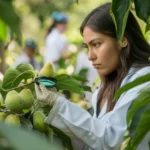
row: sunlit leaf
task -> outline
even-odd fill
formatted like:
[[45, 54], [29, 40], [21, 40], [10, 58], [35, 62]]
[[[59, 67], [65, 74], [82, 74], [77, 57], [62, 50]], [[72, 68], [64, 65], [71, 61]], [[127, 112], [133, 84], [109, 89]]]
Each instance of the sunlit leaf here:
[[7, 35], [7, 28], [5, 23], [0, 19], [0, 38], [4, 43], [6, 41]]
[[148, 105], [146, 104], [150, 103], [150, 86], [148, 86], [144, 89], [143, 89], [134, 101], [130, 108], [128, 112], [127, 119], [128, 125], [131, 120], [134, 114], [137, 110], [145, 105]]
[[[134, 127], [134, 131], [135, 130], [133, 134], [133, 137], [131, 138], [130, 149], [136, 149], [139, 144], [143, 139], [148, 132], [149, 132], [150, 128], [150, 114], [149, 116], [150, 112], [150, 104], [149, 107], [145, 106], [145, 110], [144, 108], [142, 112], [140, 112], [140, 115], [139, 115], [134, 116], [135, 119], [133, 120], [138, 119], [139, 121], [136, 127]], [[136, 122], [134, 121], [133, 121], [134, 123]], [[137, 113], [138, 114], [138, 110]]]
[[118, 99], [121, 95], [123, 93], [132, 88], [134, 88], [134, 87], [144, 83], [150, 81], [150, 73], [147, 74], [136, 79], [134, 81], [127, 84], [117, 90], [114, 97], [114, 100]]
[[113, 0], [112, 3], [112, 5], [110, 13], [112, 17], [115, 24], [116, 29], [117, 33], [117, 36], [120, 41], [122, 41], [126, 25], [126, 24], [128, 17], [129, 12], [131, 4], [131, 0]]

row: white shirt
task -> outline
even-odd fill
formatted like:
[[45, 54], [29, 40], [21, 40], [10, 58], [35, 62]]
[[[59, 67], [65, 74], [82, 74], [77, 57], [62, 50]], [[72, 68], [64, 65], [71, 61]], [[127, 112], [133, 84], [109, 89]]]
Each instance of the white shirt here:
[[15, 68], [20, 64], [23, 63], [27, 64], [31, 64], [32, 65], [34, 69], [39, 70], [41, 69], [41, 66], [39, 62], [34, 58], [33, 58], [31, 63], [31, 59], [24, 53], [22, 53], [16, 60], [14, 64], [10, 67]]
[[55, 66], [54, 62], [58, 60], [61, 56], [62, 51], [64, 50], [67, 45], [67, 41], [63, 34], [58, 31], [58, 29], [54, 28], [48, 35], [46, 38], [46, 46], [44, 56], [44, 63], [49, 62], [53, 64], [53, 66]]
[[[133, 101], [137, 96], [139, 91], [149, 84], [150, 84], [150, 82], [147, 82], [129, 90], [121, 95], [112, 111], [111, 111], [107, 113], [106, 112], [107, 103], [105, 103], [98, 117], [96, 115], [98, 95], [99, 88], [93, 95], [92, 100], [92, 104], [94, 109], [94, 113], [93, 117], [86, 111], [78, 106], [78, 105], [72, 103], [64, 98], [61, 98], [57, 99], [55, 103], [46, 120], [46, 122], [58, 128], [68, 135], [72, 138], [77, 140], [84, 144], [80, 144], [78, 148], [73, 148], [76, 150], [86, 150], [90, 149], [95, 150], [119, 150], [123, 139], [123, 136], [126, 130], [127, 126], [126, 120], [128, 108], [129, 108]], [[150, 67], [145, 67], [141, 69], [133, 68], [130, 69], [128, 74], [122, 82], [121, 86], [133, 81], [137, 78], [148, 73], [150, 73]], [[148, 142], [149, 140], [149, 132], [147, 135], [140, 144], [137, 149], [138, 150], [149, 150]]]

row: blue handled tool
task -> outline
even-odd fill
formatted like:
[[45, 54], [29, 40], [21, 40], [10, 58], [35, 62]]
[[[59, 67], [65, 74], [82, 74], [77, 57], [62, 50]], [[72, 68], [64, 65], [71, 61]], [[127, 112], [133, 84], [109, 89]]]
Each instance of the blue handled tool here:
[[56, 86], [58, 82], [59, 81], [54, 78], [50, 77], [40, 76], [42, 77], [36, 77], [35, 80], [36, 84], [39, 84], [37, 85], [41, 84], [47, 87], [51, 87], [49, 88], [53, 87], [57, 87]]

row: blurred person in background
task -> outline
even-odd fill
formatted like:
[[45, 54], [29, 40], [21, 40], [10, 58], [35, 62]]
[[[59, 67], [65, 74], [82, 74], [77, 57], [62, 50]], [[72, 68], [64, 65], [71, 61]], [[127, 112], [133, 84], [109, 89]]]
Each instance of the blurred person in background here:
[[45, 47], [44, 59], [44, 63], [48, 62], [52, 63], [55, 70], [56, 70], [58, 60], [62, 57], [63, 58], [65, 58], [67, 53], [68, 47], [67, 39], [66, 38], [63, 33], [65, 32], [67, 28], [68, 16], [65, 14], [61, 12], [53, 12], [51, 16], [53, 20], [53, 22], [52, 24], [49, 28], [46, 36]]
[[31, 64], [35, 70], [40, 70], [42, 66], [41, 65], [37, 60], [35, 57], [35, 56], [37, 52], [37, 46], [36, 42], [32, 39], [27, 39], [25, 42], [25, 47], [24, 45], [23, 53], [17, 58], [15, 62], [12, 66], [14, 68], [20, 64], [24, 63], [27, 64]]

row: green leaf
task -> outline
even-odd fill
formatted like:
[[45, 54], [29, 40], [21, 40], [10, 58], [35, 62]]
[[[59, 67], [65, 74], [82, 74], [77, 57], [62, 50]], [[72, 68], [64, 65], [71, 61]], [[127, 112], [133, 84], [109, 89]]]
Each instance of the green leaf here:
[[7, 35], [7, 28], [5, 23], [0, 19], [0, 38], [4, 43], [6, 41]]
[[145, 33], [149, 31], [150, 29], [150, 24], [147, 24], [145, 29]]
[[59, 129], [55, 127], [50, 125], [51, 129], [53, 130], [56, 135], [58, 135], [59, 138], [60, 136], [60, 138], [63, 142], [65, 146], [68, 150], [73, 150], [71, 139], [65, 134], [60, 130]]
[[[55, 144], [50, 144], [46, 141], [42, 139], [43, 138], [38, 135], [39, 134], [29, 132], [25, 130], [18, 128], [5, 125], [1, 124], [0, 125], [0, 133], [8, 140], [12, 147], [16, 150], [62, 150], [59, 147], [54, 145]], [[15, 139], [14, 137], [15, 134]]]
[[[132, 149], [136, 149], [139, 144], [148, 132], [149, 132], [150, 128], [150, 114], [149, 116], [150, 112], [150, 104], [149, 106], [149, 110], [148, 108], [143, 110], [142, 114], [140, 116], [140, 119], [136, 129], [135, 128], [135, 132], [132, 138], [131, 139], [131, 147]], [[136, 114], [136, 118], [139, 119], [139, 116], [137, 115]]]
[[[22, 65], [18, 65], [16, 68], [16, 69], [9, 68], [6, 72], [3, 79], [2, 87], [0, 87], [0, 90], [3, 97], [5, 100], [5, 97], [7, 93], [8, 90], [13, 88], [18, 87], [18, 86], [22, 80], [26, 80], [32, 78], [34, 78], [36, 76], [32, 66], [28, 64], [20, 64]], [[25, 86], [27, 87], [34, 91], [34, 85], [27, 85], [29, 86]]]
[[16, 36], [18, 42], [21, 43], [21, 36], [20, 23], [20, 19], [16, 12], [15, 11], [13, 6], [12, 5], [12, 1], [10, 0], [0, 0], [0, 17], [6, 24], [7, 25], [8, 25], [11, 30]]
[[92, 92], [91, 87], [87, 86], [83, 86], [84, 91]]
[[19, 76], [20, 72], [16, 70], [9, 68], [6, 72], [4, 76], [3, 81], [2, 88], [7, 89], [12, 88], [12, 83], [14, 79], [16, 79], [17, 76]]
[[137, 16], [141, 19], [147, 23], [148, 22], [148, 18], [150, 14], [150, 1], [148, 0], [143, 0], [145, 1], [139, 0], [134, 0], [135, 8]]
[[128, 125], [131, 120], [133, 116], [137, 110], [145, 105], [147, 105], [150, 101], [150, 85], [148, 86], [142, 90], [135, 100], [134, 101], [130, 108], [128, 112], [127, 119], [127, 124], [128, 122]]
[[24, 72], [20, 72], [16, 70], [12, 69], [8, 69], [5, 74], [3, 82], [2, 88], [7, 89], [13, 88], [18, 86], [20, 82], [24, 79], [24, 80], [34, 77], [35, 74], [34, 73], [32, 70], [28, 70]]
[[88, 81], [86, 78], [78, 75], [72, 75], [72, 77], [79, 81], [86, 82]]
[[116, 30], [117, 31], [117, 35], [118, 39], [122, 42], [122, 40], [123, 38], [126, 25], [126, 24], [128, 17], [129, 12], [131, 4], [131, 0], [113, 0], [112, 2], [112, 6], [110, 12], [110, 13], [115, 24]]
[[68, 75], [62, 74], [60, 75], [55, 76], [55, 77], [58, 81], [58, 83], [56, 87], [58, 90], [68, 90], [72, 92], [84, 95], [84, 92], [82, 84], [81, 86], [79, 82], [72, 77]]
[[117, 90], [114, 97], [114, 100], [118, 99], [121, 95], [121, 94], [134, 87], [144, 83], [150, 81], [150, 73], [147, 74], [136, 79], [134, 81], [127, 84]]

